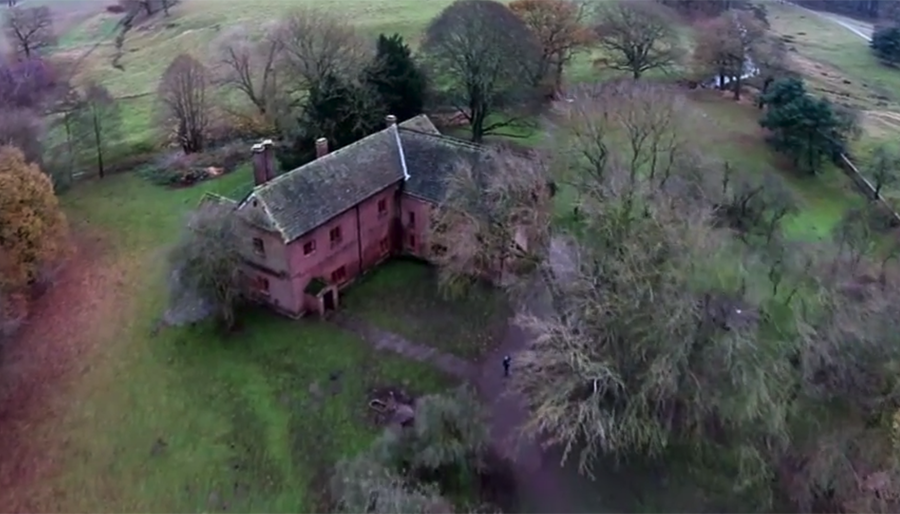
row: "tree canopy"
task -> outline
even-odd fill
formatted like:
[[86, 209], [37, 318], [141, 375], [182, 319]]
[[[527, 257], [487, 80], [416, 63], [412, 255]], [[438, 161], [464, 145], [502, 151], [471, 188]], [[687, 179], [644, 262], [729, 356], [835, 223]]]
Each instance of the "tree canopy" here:
[[855, 128], [854, 120], [848, 115], [840, 111], [827, 99], [815, 97], [807, 93], [801, 79], [789, 78], [775, 81], [760, 100], [767, 108], [759, 124], [771, 132], [770, 141], [775, 149], [790, 156], [798, 168], [812, 174], [817, 173], [823, 161], [836, 158], [844, 149]]
[[52, 181], [34, 164], [28, 163], [21, 151], [12, 147], [0, 147], [0, 254], [0, 264], [2, 268], [0, 275], [0, 289], [7, 291], [18, 291], [37, 279], [45, 267], [53, 264], [66, 254], [68, 247], [67, 223], [54, 192]]
[[[540, 72], [541, 50], [539, 42], [526, 24], [503, 4], [492, 0], [457, 0], [442, 11], [427, 27], [422, 45], [422, 50], [434, 77], [441, 77], [435, 86], [439, 100], [463, 115], [469, 123], [473, 142], [481, 142], [485, 136], [522, 121], [514, 113], [530, 106], [538, 97], [536, 78]], [[505, 113], [513, 113], [511, 118], [503, 117]]]
[[411, 50], [399, 34], [388, 36], [382, 34], [378, 37], [375, 57], [364, 72], [365, 83], [379, 96], [384, 109], [387, 113], [395, 116], [399, 123], [423, 112], [425, 100], [427, 83], [425, 75], [413, 58]]

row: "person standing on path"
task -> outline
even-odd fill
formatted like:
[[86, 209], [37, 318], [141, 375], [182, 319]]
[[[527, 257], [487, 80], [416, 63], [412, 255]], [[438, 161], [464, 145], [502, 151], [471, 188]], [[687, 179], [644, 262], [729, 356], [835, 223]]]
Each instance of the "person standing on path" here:
[[508, 377], [510, 372], [511, 358], [508, 354], [503, 358], [502, 363], [504, 371], [504, 377]]

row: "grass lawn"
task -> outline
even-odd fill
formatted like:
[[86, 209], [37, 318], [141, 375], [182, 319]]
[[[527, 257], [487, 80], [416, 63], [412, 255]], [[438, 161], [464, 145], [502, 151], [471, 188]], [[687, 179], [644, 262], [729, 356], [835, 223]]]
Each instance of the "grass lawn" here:
[[[736, 103], [719, 92], [707, 90], [697, 90], [688, 95], [689, 103], [698, 111], [697, 124], [691, 130], [702, 143], [700, 148], [715, 157], [729, 163], [738, 170], [755, 175], [776, 174], [783, 178], [796, 196], [799, 212], [785, 221], [785, 229], [790, 237], [802, 240], [815, 240], [828, 236], [848, 208], [862, 203], [863, 199], [852, 187], [848, 179], [837, 169], [829, 164], [820, 175], [814, 177], [804, 176], [793, 170], [786, 158], [775, 152], [765, 143], [763, 130], [758, 126], [759, 112], [755, 107], [742, 103]], [[577, 201], [575, 193], [568, 188], [562, 186], [555, 199], [558, 217], [564, 223], [571, 218], [572, 205]]]
[[[77, 234], [99, 234], [106, 251], [91, 264], [111, 271], [101, 281], [82, 284], [90, 293], [76, 305], [56, 307], [90, 314], [93, 323], [67, 343], [91, 347], [67, 391], [54, 404], [58, 417], [29, 431], [54, 457], [54, 474], [14, 494], [24, 495], [45, 511], [127, 511], [131, 512], [242, 511], [292, 512], [317, 510], [323, 475], [338, 458], [351, 455], [368, 445], [379, 430], [366, 421], [366, 391], [373, 386], [404, 384], [414, 394], [439, 391], [452, 383], [427, 365], [406, 361], [394, 355], [378, 353], [352, 335], [313, 321], [292, 321], [259, 311], [246, 316], [241, 331], [225, 338], [204, 323], [195, 327], [165, 328], [154, 336], [151, 329], [165, 305], [163, 252], [179, 230], [183, 217], [205, 190], [228, 194], [246, 181], [246, 169], [190, 189], [167, 190], [153, 186], [131, 173], [81, 185], [61, 198]], [[114, 294], [111, 302], [100, 300]]]
[[476, 359], [492, 347], [502, 335], [511, 311], [500, 293], [485, 288], [463, 302], [444, 299], [438, 292], [434, 269], [422, 263], [406, 260], [396, 260], [387, 263], [366, 276], [350, 289], [342, 299], [343, 308], [381, 328], [404, 336], [415, 342], [431, 346], [467, 359]]
[[866, 24], [830, 13], [819, 15], [793, 6], [767, 3], [772, 31], [786, 42], [793, 67], [804, 76], [811, 91], [824, 96], [838, 103], [849, 105], [861, 109], [864, 134], [852, 147], [854, 159], [859, 163], [864, 163], [875, 144], [884, 143], [896, 146], [900, 130], [900, 70], [881, 65], [869, 49], [868, 42], [831, 18], [835, 18], [852, 25], [864, 33], [871, 33], [871, 27]]

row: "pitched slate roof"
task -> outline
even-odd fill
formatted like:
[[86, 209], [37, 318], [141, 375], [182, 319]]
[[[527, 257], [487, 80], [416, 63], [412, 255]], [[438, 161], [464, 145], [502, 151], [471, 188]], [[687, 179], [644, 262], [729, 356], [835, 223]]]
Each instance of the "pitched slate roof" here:
[[241, 205], [251, 204], [256, 207], [249, 221], [263, 228], [279, 233], [286, 243], [294, 240], [381, 190], [404, 178], [404, 169], [398, 142], [398, 126], [391, 126], [345, 147], [332, 152], [301, 167], [281, 175], [255, 188]]
[[401, 129], [409, 129], [429, 134], [440, 135], [439, 131], [427, 115], [421, 114], [400, 123], [399, 125]]
[[259, 227], [280, 234], [285, 243], [293, 241], [383, 189], [406, 178], [404, 193], [435, 203], [442, 201], [446, 190], [446, 180], [460, 160], [472, 162], [484, 159], [490, 152], [485, 147], [441, 134], [426, 115], [419, 115], [398, 125], [394, 125], [317, 159], [301, 167], [283, 174], [255, 188], [238, 206], [238, 210], [247, 221]]
[[455, 167], [461, 160], [472, 162], [483, 159], [488, 151], [485, 147], [455, 138], [438, 134], [432, 134], [401, 128], [400, 135], [410, 177], [405, 186], [405, 193], [436, 203], [443, 200], [446, 189], [446, 180], [454, 171]]

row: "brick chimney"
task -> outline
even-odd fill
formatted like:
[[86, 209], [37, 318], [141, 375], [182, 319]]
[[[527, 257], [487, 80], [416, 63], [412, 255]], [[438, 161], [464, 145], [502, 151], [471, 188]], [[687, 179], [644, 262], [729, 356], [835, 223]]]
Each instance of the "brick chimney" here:
[[397, 119], [396, 116], [390, 114], [386, 116], [386, 126], [390, 127], [391, 126], [395, 125], [397, 123]]
[[261, 185], [276, 177], [273, 141], [268, 139], [252, 146], [252, 160], [254, 180], [256, 185]]
[[316, 153], [316, 158], [321, 158], [329, 153], [328, 142], [327, 138], [318, 138], [315, 143]]

